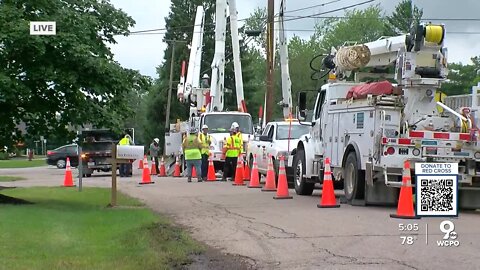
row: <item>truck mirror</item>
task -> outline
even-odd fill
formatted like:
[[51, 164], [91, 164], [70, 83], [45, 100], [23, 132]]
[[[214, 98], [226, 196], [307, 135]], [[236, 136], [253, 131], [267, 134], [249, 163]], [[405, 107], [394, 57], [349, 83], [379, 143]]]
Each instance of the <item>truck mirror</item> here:
[[259, 137], [260, 141], [270, 142], [273, 140], [267, 135], [262, 135]]
[[298, 113], [297, 118], [302, 121], [305, 120], [307, 112], [306, 108], [307, 98], [307, 93], [305, 92], [299, 92], [298, 99]]

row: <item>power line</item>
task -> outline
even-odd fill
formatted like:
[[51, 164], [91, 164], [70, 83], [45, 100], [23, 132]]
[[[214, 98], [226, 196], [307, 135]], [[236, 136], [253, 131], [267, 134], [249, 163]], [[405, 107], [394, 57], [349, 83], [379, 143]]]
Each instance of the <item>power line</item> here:
[[317, 7], [319, 7], [334, 3], [341, 1], [343, 0], [333, 0], [335, 1], [331, 1], [326, 3], [314, 5], [305, 7], [292, 10], [286, 10], [285, 9], [284, 14], [287, 13], [291, 13], [295, 12], [309, 9]]
[[[133, 34], [130, 36], [134, 36], [153, 35], [164, 35], [168, 32], [146, 32], [148, 33], [143, 33]], [[473, 34], [480, 34], [480, 32], [476, 32], [460, 31], [448, 31], [447, 34], [462, 34], [466, 35]], [[284, 29], [284, 31], [291, 32], [314, 32], [317, 30], [313, 29]], [[213, 32], [207, 31], [209, 32], [204, 32], [204, 34], [212, 34], [215, 32], [211, 31]], [[201, 33], [199, 32], [193, 32], [196, 33]]]
[[366, 1], [358, 3], [332, 10], [309, 15], [294, 17], [296, 18], [284, 19], [284, 22], [288, 21], [292, 21], [301, 19], [310, 18], [314, 16], [316, 16], [330, 13], [347, 9], [358, 6], [373, 2], [376, 0], [370, 0]]

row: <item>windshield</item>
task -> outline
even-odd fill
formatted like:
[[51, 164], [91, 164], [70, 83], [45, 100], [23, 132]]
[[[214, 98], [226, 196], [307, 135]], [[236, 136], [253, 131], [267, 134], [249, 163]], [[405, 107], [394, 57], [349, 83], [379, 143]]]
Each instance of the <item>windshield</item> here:
[[[309, 133], [309, 126], [299, 125], [279, 125], [278, 124], [277, 129], [276, 139], [279, 140], [296, 139], [300, 138], [300, 136]], [[290, 133], [289, 135], [289, 130], [291, 127]]]
[[249, 115], [227, 114], [217, 114], [213, 115], [206, 115], [204, 119], [204, 123], [208, 126], [210, 133], [228, 133], [232, 123], [236, 121], [239, 125], [239, 129], [241, 133], [246, 134], [253, 134], [253, 129], [251, 117]]

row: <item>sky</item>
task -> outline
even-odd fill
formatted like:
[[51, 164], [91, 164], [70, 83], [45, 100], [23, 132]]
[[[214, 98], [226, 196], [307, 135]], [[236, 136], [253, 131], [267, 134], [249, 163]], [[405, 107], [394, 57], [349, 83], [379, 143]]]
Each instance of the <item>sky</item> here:
[[[480, 55], [480, 21], [462, 20], [457, 19], [479, 18], [480, 0], [461, 0], [456, 1], [446, 0], [414, 0], [414, 4], [423, 9], [425, 19], [445, 19], [432, 21], [434, 23], [444, 23], [446, 28], [447, 36], [445, 40], [445, 45], [448, 49], [448, 56], [449, 62], [460, 62], [464, 64], [471, 64], [470, 57]], [[117, 43], [110, 46], [118, 62], [127, 68], [138, 70], [143, 74], [157, 79], [156, 68], [163, 62], [163, 55], [166, 45], [162, 41], [163, 35], [131, 35], [127, 37], [117, 37]], [[165, 28], [165, 17], [169, 15], [170, 1], [166, 0], [110, 0], [114, 6], [121, 9], [132, 17], [137, 22], [131, 31]], [[366, 1], [367, 0], [286, 0], [286, 11], [316, 5], [324, 4], [326, 5], [295, 12], [288, 13], [293, 16], [302, 16], [324, 12], [341, 8]], [[265, 7], [268, 0], [237, 0], [238, 19], [246, 18], [258, 7]], [[313, 30], [314, 26], [318, 19], [312, 18], [288, 21], [285, 28], [289, 30]], [[387, 16], [401, 0], [376, 0], [367, 4], [354, 7], [358, 8], [364, 8], [372, 4], [379, 4]], [[312, 32], [294, 32], [301, 37], [307, 38]], [[329, 16], [343, 16], [344, 10], [327, 14]], [[287, 36], [292, 36], [293, 32], [288, 31]], [[473, 31], [477, 34], [467, 34]]]

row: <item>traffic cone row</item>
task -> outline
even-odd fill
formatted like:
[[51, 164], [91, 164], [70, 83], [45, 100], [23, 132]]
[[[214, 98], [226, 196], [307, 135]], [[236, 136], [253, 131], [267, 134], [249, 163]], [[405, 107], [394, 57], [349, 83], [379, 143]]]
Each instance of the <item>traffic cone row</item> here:
[[66, 168], [65, 173], [63, 186], [66, 187], [75, 187], [75, 185], [73, 182], [73, 176], [72, 174], [70, 161], [69, 157], [67, 157], [66, 164]]
[[397, 214], [390, 214], [390, 218], [412, 219], [416, 219], [420, 218], [416, 216], [414, 209], [412, 186], [411, 182], [410, 165], [409, 161], [405, 161], [402, 175], [402, 182], [397, 209]]

